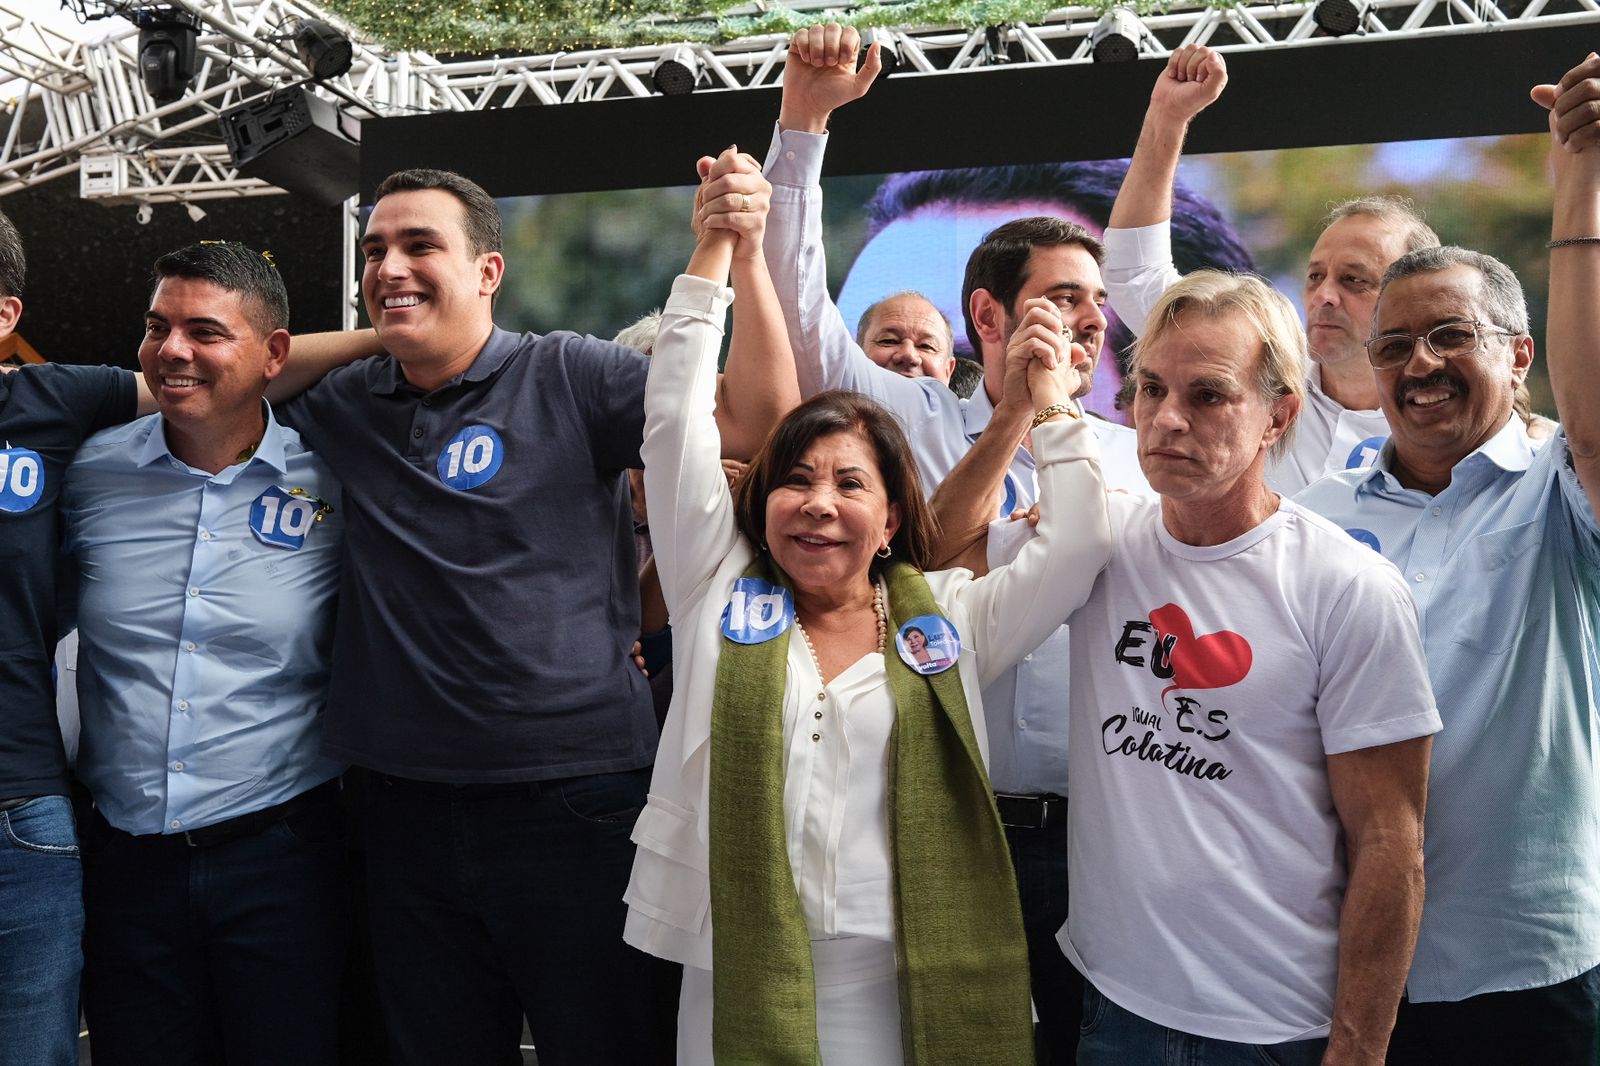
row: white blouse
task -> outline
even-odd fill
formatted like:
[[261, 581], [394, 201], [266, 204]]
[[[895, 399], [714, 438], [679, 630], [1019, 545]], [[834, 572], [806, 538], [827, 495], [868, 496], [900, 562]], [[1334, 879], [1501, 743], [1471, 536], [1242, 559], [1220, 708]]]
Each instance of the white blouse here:
[[[711, 715], [723, 642], [720, 619], [738, 579], [757, 554], [736, 528], [713, 415], [717, 359], [730, 291], [703, 279], [680, 276], [665, 310], [646, 391], [645, 480], [652, 507], [652, 538], [674, 635], [674, 692], [655, 763], [649, 799], [631, 835], [639, 847], [627, 892], [626, 941], [651, 954], [709, 970], [712, 956], [709, 843]], [[785, 772], [783, 807], [788, 854], [812, 938], [857, 937], [892, 940], [892, 849], [887, 826], [888, 744], [895, 713], [881, 655], [871, 652], [824, 687], [801, 633], [791, 634], [782, 707]], [[961, 636], [960, 681], [981, 757], [988, 758], [980, 687], [1040, 644], [1087, 597], [1110, 552], [1110, 531], [1095, 439], [1083, 421], [1043, 424], [1033, 434], [1042, 501], [1038, 532], [1011, 563], [979, 579], [960, 569], [926, 574], [938, 610]]]
[[869, 652], [824, 686], [804, 639], [796, 627], [792, 632], [787, 661], [783, 722], [785, 759], [784, 808], [789, 860], [812, 939], [859, 936], [890, 940], [893, 936], [887, 801], [889, 739], [896, 716], [882, 653]]

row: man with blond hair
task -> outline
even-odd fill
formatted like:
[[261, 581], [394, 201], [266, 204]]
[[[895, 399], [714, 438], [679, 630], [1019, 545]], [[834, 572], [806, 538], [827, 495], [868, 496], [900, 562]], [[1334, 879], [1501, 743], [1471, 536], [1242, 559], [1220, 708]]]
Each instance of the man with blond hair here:
[[[1361, 345], [1368, 335], [1383, 271], [1404, 253], [1439, 245], [1439, 238], [1408, 199], [1392, 196], [1366, 196], [1342, 202], [1330, 210], [1308, 259], [1303, 292], [1306, 343], [1311, 360], [1297, 438], [1291, 447], [1268, 459], [1266, 481], [1277, 491], [1292, 494], [1328, 473], [1370, 466], [1389, 431]], [[1188, 124], [1220, 96], [1229, 79], [1222, 54], [1201, 45], [1187, 45], [1174, 52], [1153, 91], [1138, 142], [1104, 236], [1106, 251], [1104, 272], [1111, 305], [1136, 334], [1161, 294], [1181, 276], [1173, 263], [1171, 239], [1173, 186]]]
[[[1289, 302], [1258, 279], [1202, 270], [1169, 289], [1154, 309], [1132, 362], [1140, 462], [1157, 498], [1112, 494], [1113, 556], [1086, 604], [1071, 615], [1070, 916], [1058, 942], [1088, 981], [1078, 1062], [1092, 1066], [1161, 1061], [1166, 1048], [1212, 1063], [1381, 1061], [1411, 955], [1422, 899], [1420, 835], [1431, 737], [1440, 724], [1428, 687], [1415, 615], [1399, 572], [1336, 527], [1280, 497], [1263, 480], [1270, 450], [1287, 446], [1305, 389], [1305, 340]], [[1028, 534], [1026, 522], [992, 526], [987, 557], [1008, 558]], [[939, 511], [942, 526], [966, 529], [971, 516]], [[1031, 308], [1024, 329], [1044, 326]], [[981, 439], [969, 460], [981, 465]]]

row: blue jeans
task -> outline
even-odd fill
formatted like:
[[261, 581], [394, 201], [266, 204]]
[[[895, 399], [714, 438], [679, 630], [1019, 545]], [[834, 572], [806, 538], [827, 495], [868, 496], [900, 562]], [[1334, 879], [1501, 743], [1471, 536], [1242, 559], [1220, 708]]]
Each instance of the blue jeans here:
[[44, 796], [0, 814], [0, 1066], [74, 1066], [78, 1061], [77, 1030], [83, 920], [81, 864], [71, 803], [66, 796]]
[[1600, 1003], [1600, 966], [1566, 981], [1547, 987], [1479, 995], [1461, 1001], [1415, 1003], [1402, 1000], [1387, 1060], [1390, 1066], [1430, 1066], [1436, 1062], [1462, 1066], [1536, 1063], [1540, 1066], [1590, 1066], [1595, 1062], [1596, 1016]]
[[337, 1066], [338, 1014], [348, 931], [343, 824], [337, 794], [329, 789], [308, 806], [256, 832], [207, 848], [190, 847], [182, 836], [131, 835], [110, 827], [97, 812], [84, 823], [85, 964], [84, 1000], [94, 1064], [104, 1066]]
[[1056, 938], [1068, 915], [1068, 829], [1064, 820], [1047, 828], [1008, 827], [1005, 831], [1015, 869], [1028, 948], [1032, 994], [1039, 1020], [1036, 1040], [1039, 1066], [1067, 1066], [1075, 1061], [1084, 992], [1084, 980], [1064, 954]]
[[1117, 1006], [1086, 981], [1082, 1027], [1078, 1055], [1079, 1066], [1318, 1066], [1328, 1045], [1325, 1038], [1266, 1045], [1253, 1045], [1197, 1036], [1160, 1026]]
[[635, 851], [629, 837], [646, 795], [651, 771], [643, 769], [534, 783], [455, 785], [420, 782], [374, 774], [368, 780], [365, 812], [369, 913], [378, 986], [395, 1062], [404, 1066], [498, 1066], [519, 1063], [518, 1038], [525, 1015], [541, 1066], [638, 1066], [671, 1061], [671, 1035], [661, 1033], [652, 959], [623, 943], [624, 895]]

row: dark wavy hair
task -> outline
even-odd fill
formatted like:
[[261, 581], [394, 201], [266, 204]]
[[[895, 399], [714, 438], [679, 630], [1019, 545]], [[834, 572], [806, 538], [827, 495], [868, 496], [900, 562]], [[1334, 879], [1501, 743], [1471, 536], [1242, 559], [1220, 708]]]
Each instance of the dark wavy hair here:
[[859, 393], [837, 390], [820, 393], [792, 410], [772, 432], [734, 488], [735, 517], [740, 532], [753, 543], [765, 546], [767, 497], [776, 490], [815, 440], [838, 433], [856, 433], [867, 442], [879, 467], [888, 499], [900, 507], [901, 523], [890, 543], [892, 560], [872, 560], [873, 575], [895, 558], [925, 571], [932, 562], [931, 555], [937, 524], [926, 502], [915, 462], [900, 423], [884, 407]]

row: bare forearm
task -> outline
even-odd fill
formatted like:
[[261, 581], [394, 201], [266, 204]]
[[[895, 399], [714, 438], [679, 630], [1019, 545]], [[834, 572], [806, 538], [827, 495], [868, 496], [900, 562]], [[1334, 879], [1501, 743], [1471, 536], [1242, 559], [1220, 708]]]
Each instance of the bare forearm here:
[[296, 335], [292, 339], [289, 356], [282, 371], [266, 389], [266, 397], [271, 402], [283, 401], [297, 395], [318, 382], [331, 370], [361, 358], [382, 353], [383, 349], [374, 329]]
[[999, 501], [1006, 473], [1029, 427], [1033, 413], [1029, 406], [1009, 407], [1002, 403], [973, 447], [941, 483], [930, 502], [940, 531], [932, 557], [946, 565], [958, 562], [964, 566], [981, 557], [983, 552], [972, 553], [974, 546], [981, 548], [987, 525], [997, 517]]
[[1382, 1065], [1415, 947], [1424, 896], [1424, 880], [1420, 833], [1395, 832], [1369, 840], [1350, 853], [1350, 875], [1339, 923], [1339, 965], [1331, 1034], [1323, 1066]]
[[1170, 219], [1172, 211], [1172, 193], [1188, 123], [1186, 119], [1171, 117], [1153, 108], [1146, 116], [1129, 168], [1110, 215], [1109, 226], [1117, 228], [1133, 228], [1156, 224]]
[[736, 294], [732, 316], [733, 322], [728, 359], [718, 393], [718, 421], [722, 431], [724, 456], [749, 460], [759, 449], [774, 426], [801, 401], [796, 370], [785, 321], [763, 256], [735, 257], [731, 280]]
[[[1583, 244], [1552, 248], [1546, 340], [1549, 374], [1560, 420], [1565, 428], [1579, 477], [1591, 501], [1600, 500], [1600, 336], [1594, 328], [1594, 310], [1600, 303], [1600, 245]], [[1555, 189], [1552, 239], [1600, 236], [1600, 147], [1590, 147], [1569, 162]]]

